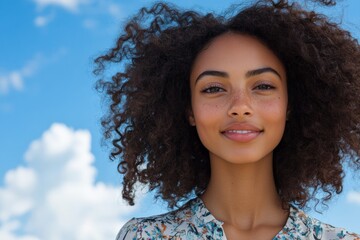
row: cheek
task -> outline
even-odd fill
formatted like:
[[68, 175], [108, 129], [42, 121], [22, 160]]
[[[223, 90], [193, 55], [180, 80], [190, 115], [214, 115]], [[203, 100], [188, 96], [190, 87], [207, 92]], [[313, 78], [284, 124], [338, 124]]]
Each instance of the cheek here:
[[269, 121], [277, 123], [285, 123], [286, 119], [286, 112], [287, 106], [286, 101], [280, 98], [278, 98], [271, 101], [267, 101], [262, 103], [260, 107], [261, 107], [261, 111], [264, 117]]
[[199, 98], [194, 98], [192, 103], [193, 113], [197, 124], [206, 124], [207, 122], [211, 122], [220, 117], [222, 113], [225, 108], [226, 102], [222, 99], [223, 100], [209, 101], [204, 101], [203, 99]]
[[216, 118], [217, 120], [217, 117], [221, 108], [218, 104], [207, 104], [203, 103], [205, 104], [199, 104], [196, 106], [194, 106], [194, 113], [195, 121], [197, 126], [208, 125], [215, 121]]
[[261, 117], [264, 124], [265, 130], [268, 134], [269, 140], [268, 138], [269, 143], [274, 144], [276, 145], [272, 147], [274, 147], [280, 142], [283, 136], [285, 128], [286, 122], [287, 101], [282, 101], [282, 99], [281, 98], [277, 98], [272, 101], [269, 101], [263, 104], [261, 108]]
[[211, 145], [213, 141], [214, 135], [218, 131], [220, 122], [223, 117], [223, 113], [222, 112], [224, 108], [218, 103], [206, 103], [197, 101], [196, 104], [193, 104], [193, 112], [195, 120], [195, 124], [198, 135], [203, 145], [207, 148]]

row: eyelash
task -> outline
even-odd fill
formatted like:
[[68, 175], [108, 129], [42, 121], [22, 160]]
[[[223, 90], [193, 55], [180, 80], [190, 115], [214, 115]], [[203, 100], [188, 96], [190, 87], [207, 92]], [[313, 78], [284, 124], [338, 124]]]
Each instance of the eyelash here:
[[[212, 94], [225, 91], [223, 88], [217, 85], [213, 85], [206, 88], [201, 91], [203, 93]], [[275, 89], [275, 87], [269, 84], [263, 83], [258, 85], [253, 89], [256, 90], [265, 91]]]
[[212, 94], [224, 91], [225, 90], [221, 87], [217, 85], [212, 85], [214, 86], [210, 86], [202, 90], [201, 92], [204, 93]]
[[255, 88], [255, 89], [260, 90], [265, 90], [263, 91], [275, 89], [275, 87], [269, 84], [264, 83], [257, 85]]

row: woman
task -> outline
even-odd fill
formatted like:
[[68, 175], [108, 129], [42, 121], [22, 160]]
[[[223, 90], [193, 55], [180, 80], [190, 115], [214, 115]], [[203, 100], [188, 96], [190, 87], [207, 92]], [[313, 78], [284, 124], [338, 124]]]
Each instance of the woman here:
[[[123, 175], [123, 198], [134, 205], [134, 183], [149, 184], [150, 190], [157, 190], [157, 196], [168, 202], [170, 208], [177, 207], [179, 202], [194, 197], [176, 210], [162, 215], [132, 219], [122, 227], [116, 239], [360, 239], [360, 236], [316, 220], [300, 210], [311, 200], [326, 202], [342, 191], [343, 163], [346, 159], [359, 167], [360, 139], [360, 94], [360, 47], [356, 40], [347, 32], [324, 16], [284, 1], [260, 1], [230, 16], [224, 17], [187, 11], [183, 12], [163, 3], [156, 4], [150, 10], [144, 9], [127, 24], [115, 47], [95, 61], [99, 65], [95, 73], [100, 74], [107, 62], [121, 62], [123, 67], [110, 81], [98, 81], [98, 88], [104, 90], [111, 100], [110, 110], [103, 120], [106, 138], [113, 139], [112, 159], [120, 158], [118, 169]], [[317, 199], [315, 194], [318, 190], [325, 193], [323, 199]]]

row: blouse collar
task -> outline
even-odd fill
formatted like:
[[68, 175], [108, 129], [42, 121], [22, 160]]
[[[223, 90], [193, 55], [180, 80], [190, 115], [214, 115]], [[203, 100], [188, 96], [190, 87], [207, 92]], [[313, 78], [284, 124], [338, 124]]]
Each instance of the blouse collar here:
[[221, 221], [216, 219], [210, 212], [206, 207], [204, 203], [200, 197], [198, 197], [194, 199], [191, 207], [192, 210], [195, 214], [198, 219], [202, 219], [204, 222], [206, 224], [210, 222], [213, 222], [221, 226], [225, 223]]

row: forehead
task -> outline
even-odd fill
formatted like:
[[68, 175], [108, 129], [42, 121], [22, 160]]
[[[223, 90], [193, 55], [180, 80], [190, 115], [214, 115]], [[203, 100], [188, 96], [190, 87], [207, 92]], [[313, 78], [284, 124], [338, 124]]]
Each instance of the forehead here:
[[191, 80], [203, 71], [208, 70], [218, 70], [230, 72], [237, 71], [246, 71], [259, 68], [260, 67], [272, 67], [279, 71], [281, 75], [285, 77], [285, 70], [281, 61], [271, 50], [255, 37], [236, 33], [226, 33], [215, 38], [199, 53], [194, 62], [191, 75]]

